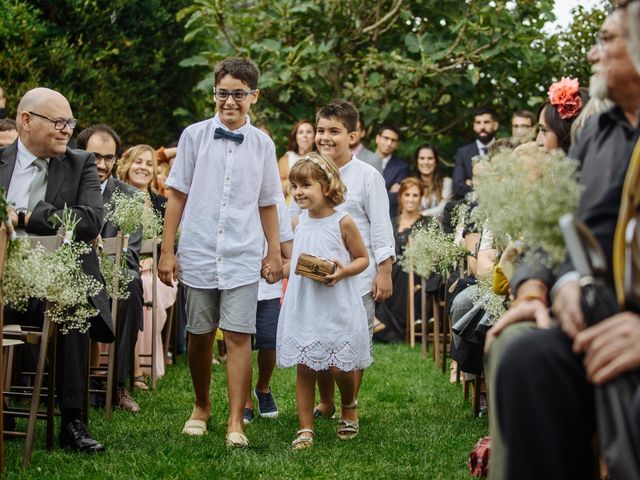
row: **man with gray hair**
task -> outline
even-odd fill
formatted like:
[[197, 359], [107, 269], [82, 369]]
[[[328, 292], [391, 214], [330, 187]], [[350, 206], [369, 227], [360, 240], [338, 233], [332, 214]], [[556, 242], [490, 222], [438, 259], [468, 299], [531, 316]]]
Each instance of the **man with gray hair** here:
[[[57, 230], [49, 219], [54, 215], [62, 216], [66, 207], [79, 221], [74, 233], [78, 241], [90, 242], [100, 234], [103, 218], [103, 207], [99, 181], [94, 157], [91, 153], [68, 149], [67, 145], [76, 123], [67, 99], [59, 92], [46, 88], [35, 88], [25, 94], [18, 105], [16, 122], [19, 137], [15, 142], [0, 149], [0, 184], [7, 192], [7, 201], [16, 207], [9, 209], [9, 218], [16, 230], [37, 235], [55, 235]], [[82, 414], [86, 389], [89, 341], [89, 334], [96, 341], [111, 342], [114, 338], [107, 295], [103, 287], [100, 293], [88, 300], [100, 313], [90, 320], [90, 334], [73, 330], [57, 337], [56, 391], [62, 417], [59, 441], [63, 448], [88, 453], [103, 451], [104, 446], [92, 438], [82, 420]], [[42, 325], [44, 306], [40, 300], [30, 299], [26, 313], [20, 313], [5, 306], [5, 323], [28, 325]], [[92, 250], [82, 257], [83, 271], [102, 283], [96, 252]]]
[[[507, 340], [503, 355], [498, 361], [496, 397], [499, 425], [507, 447], [505, 479], [593, 478], [597, 471], [597, 462], [593, 450], [593, 434], [595, 430], [595, 412], [593, 386], [605, 383], [625, 372], [640, 368], [640, 317], [636, 312], [624, 311], [592, 327], [586, 327], [581, 306], [581, 290], [571, 268], [564, 268], [568, 273], [556, 279], [549, 271], [543, 275], [515, 275], [511, 288], [521, 300], [494, 327], [489, 336], [493, 337], [510, 325], [526, 320], [534, 320], [540, 328], [527, 331]], [[613, 108], [587, 121], [569, 155], [581, 161], [584, 190], [577, 215], [592, 231], [605, 253], [608, 264], [608, 283], [613, 286], [613, 263], [614, 237], [629, 160], [639, 137], [640, 99], [640, 75], [631, 62], [630, 13], [625, 2], [612, 11], [601, 28], [597, 43], [588, 54], [594, 64], [591, 91], [597, 98], [609, 97], [615, 104]], [[547, 309], [551, 284], [552, 310], [560, 326], [552, 328]]]

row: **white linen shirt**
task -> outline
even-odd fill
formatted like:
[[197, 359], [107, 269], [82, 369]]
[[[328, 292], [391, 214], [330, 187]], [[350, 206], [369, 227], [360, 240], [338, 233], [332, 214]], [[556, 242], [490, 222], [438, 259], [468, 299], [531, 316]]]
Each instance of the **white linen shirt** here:
[[214, 130], [219, 127], [228, 130], [221, 122], [217, 113], [213, 118], [191, 125], [185, 129], [179, 141], [176, 157], [166, 185], [188, 195], [181, 221], [181, 231], [177, 254], [181, 281], [187, 286], [205, 289], [231, 289], [259, 281], [264, 238], [258, 207], [274, 205], [282, 194], [273, 141], [263, 132], [252, 126], [247, 115], [245, 124], [233, 132], [245, 135], [241, 145], [226, 139], [214, 139]]
[[[353, 156], [351, 160], [339, 169], [340, 176], [347, 189], [345, 202], [334, 208], [339, 211], [347, 213], [355, 222], [360, 232], [369, 255], [369, 264], [366, 270], [358, 275], [358, 288], [361, 296], [371, 292], [377, 272], [377, 266], [385, 260], [391, 257], [395, 262], [395, 242], [393, 228], [389, 215], [389, 201], [383, 176], [375, 168]], [[299, 216], [300, 210], [296, 203], [292, 203], [290, 208], [291, 218]]]

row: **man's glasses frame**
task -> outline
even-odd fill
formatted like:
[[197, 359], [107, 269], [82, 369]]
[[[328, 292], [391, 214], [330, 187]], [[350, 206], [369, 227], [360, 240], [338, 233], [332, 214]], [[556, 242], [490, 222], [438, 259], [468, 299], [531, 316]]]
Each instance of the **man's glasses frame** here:
[[245, 100], [248, 96], [256, 92], [256, 89], [252, 89], [247, 91], [243, 90], [235, 90], [231, 91], [223, 90], [219, 90], [214, 87], [213, 90], [214, 97], [218, 100], [222, 101], [226, 101], [230, 95], [237, 102], [241, 102]]
[[77, 123], [77, 119], [61, 119], [55, 120], [41, 114], [32, 111], [28, 111], [29, 114], [42, 118], [54, 124], [54, 129], [61, 131], [68, 125], [72, 130], [76, 127]]
[[95, 152], [90, 152], [94, 154], [96, 160], [96, 164], [103, 160], [107, 163], [112, 163], [116, 161], [117, 157], [116, 155], [110, 155], [112, 154], [107, 155], [103, 155], [99, 153]]

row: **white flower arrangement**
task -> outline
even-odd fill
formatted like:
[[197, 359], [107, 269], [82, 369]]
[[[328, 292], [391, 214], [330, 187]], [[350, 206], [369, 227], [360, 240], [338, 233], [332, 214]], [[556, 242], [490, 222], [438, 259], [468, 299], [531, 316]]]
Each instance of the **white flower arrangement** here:
[[102, 286], [97, 280], [82, 271], [81, 255], [88, 253], [91, 247], [86, 243], [69, 241], [50, 253], [40, 246], [33, 246], [19, 236], [9, 247], [3, 280], [3, 291], [5, 304], [18, 311], [25, 311], [30, 297], [47, 301], [47, 311], [52, 321], [58, 323], [63, 333], [76, 329], [85, 332], [89, 327], [88, 319], [99, 313], [89, 302], [89, 297], [99, 293]]
[[435, 272], [440, 273], [445, 278], [458, 267], [460, 259], [469, 254], [469, 250], [463, 245], [459, 245], [454, 242], [454, 235], [445, 233], [437, 219], [432, 218], [424, 225], [417, 226], [411, 233], [412, 242], [405, 247], [401, 261], [401, 265], [405, 271], [409, 270], [412, 259], [413, 269], [418, 275], [426, 277]]
[[547, 153], [536, 147], [526, 146], [513, 151], [503, 150], [493, 155], [490, 160], [484, 161], [474, 167], [474, 189], [477, 205], [471, 214], [473, 218], [492, 232], [498, 247], [503, 248], [512, 240], [522, 240], [527, 250], [526, 259], [535, 264], [541, 263], [550, 268], [557, 267], [565, 258], [565, 247], [558, 221], [563, 214], [576, 211], [582, 187], [578, 183], [578, 162], [567, 158], [562, 151]]
[[105, 282], [106, 291], [108, 296], [117, 298], [119, 300], [125, 300], [129, 298], [130, 292], [128, 286], [134, 276], [129, 272], [124, 255], [120, 268], [117, 267], [114, 258], [100, 251], [98, 255], [101, 273]]
[[123, 234], [127, 238], [142, 226], [144, 239], [155, 238], [160, 236], [162, 232], [162, 222], [151, 205], [149, 194], [138, 189], [133, 195], [117, 190], [113, 194], [111, 200], [107, 203], [105, 219], [112, 222]]
[[496, 295], [493, 291], [492, 278], [492, 274], [486, 278], [478, 279], [476, 291], [472, 298], [473, 304], [479, 306], [484, 309], [486, 313], [490, 315], [493, 324], [503, 315], [506, 313], [505, 302], [505, 296]]

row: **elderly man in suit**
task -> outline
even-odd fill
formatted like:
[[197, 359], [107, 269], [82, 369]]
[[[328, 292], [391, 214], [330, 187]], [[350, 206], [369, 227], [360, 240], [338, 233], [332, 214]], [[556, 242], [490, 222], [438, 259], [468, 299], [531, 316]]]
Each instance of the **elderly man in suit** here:
[[[143, 291], [139, 258], [141, 246], [142, 232], [141, 228], [129, 237], [127, 251], [125, 258], [131, 280], [128, 285], [129, 297], [119, 302], [119, 313], [117, 379], [117, 392], [116, 405], [122, 409], [136, 414], [141, 409], [126, 387], [126, 379], [131, 371], [135, 346], [138, 336], [138, 331], [143, 325]], [[105, 208], [116, 190], [133, 197], [138, 190], [111, 176], [121, 144], [120, 138], [112, 128], [103, 124], [97, 124], [89, 127], [78, 134], [77, 143], [78, 148], [94, 154]], [[101, 231], [102, 238], [113, 238], [118, 234], [118, 228], [110, 221], [105, 221]]]
[[472, 190], [472, 179], [473, 175], [472, 164], [472, 159], [477, 156], [487, 156], [489, 147], [495, 142], [495, 135], [499, 127], [495, 112], [490, 107], [480, 107], [474, 111], [473, 129], [476, 135], [476, 139], [471, 143], [463, 146], [458, 149], [455, 157], [455, 163], [453, 177], [453, 190], [454, 198], [459, 199], [463, 199], [468, 192]]
[[[94, 240], [101, 231], [103, 219], [103, 209], [99, 180], [93, 155], [68, 148], [67, 145], [76, 123], [69, 103], [61, 93], [45, 88], [37, 88], [25, 93], [18, 106], [16, 122], [19, 136], [15, 142], [0, 149], [0, 184], [7, 192], [7, 199], [17, 210], [10, 209], [9, 216], [18, 231], [39, 235], [54, 235], [57, 230], [48, 219], [54, 214], [61, 216], [64, 208], [70, 209], [79, 221], [75, 231], [77, 240], [88, 242]], [[76, 331], [58, 335], [57, 376], [57, 394], [62, 416], [61, 429], [59, 438], [61, 446], [71, 450], [89, 453], [103, 451], [104, 446], [92, 438], [82, 420], [83, 401], [86, 389], [86, 374], [90, 334], [96, 341], [109, 342], [115, 340], [110, 316], [108, 300], [104, 289], [89, 301], [100, 313], [90, 320], [89, 334]], [[26, 324], [41, 324], [43, 319], [43, 303], [33, 300], [24, 314], [5, 308], [5, 321]], [[84, 272], [102, 282], [97, 255], [93, 251], [82, 258]]]
[[376, 155], [382, 159], [382, 173], [385, 181], [385, 185], [388, 192], [390, 209], [390, 217], [396, 217], [398, 208], [397, 194], [400, 188], [400, 182], [409, 175], [409, 166], [405, 161], [393, 154], [398, 147], [400, 139], [400, 132], [398, 128], [392, 125], [385, 125], [380, 128], [376, 137]]

